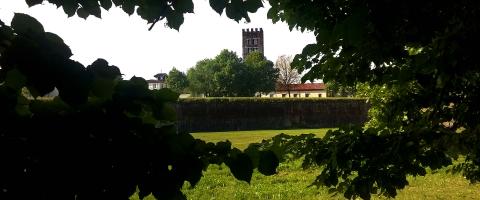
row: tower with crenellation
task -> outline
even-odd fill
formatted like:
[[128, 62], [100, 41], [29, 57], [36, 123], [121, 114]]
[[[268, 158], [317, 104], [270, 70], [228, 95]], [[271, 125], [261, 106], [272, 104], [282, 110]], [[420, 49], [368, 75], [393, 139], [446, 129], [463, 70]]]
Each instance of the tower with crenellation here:
[[244, 59], [249, 53], [255, 51], [259, 51], [263, 56], [264, 52], [264, 42], [263, 29], [261, 28], [252, 28], [248, 29], [242, 29], [242, 54]]

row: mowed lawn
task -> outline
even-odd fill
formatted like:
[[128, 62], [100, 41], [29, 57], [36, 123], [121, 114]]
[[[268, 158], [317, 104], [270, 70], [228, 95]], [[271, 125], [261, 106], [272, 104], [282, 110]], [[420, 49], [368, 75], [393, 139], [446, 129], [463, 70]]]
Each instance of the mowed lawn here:
[[282, 133], [290, 135], [310, 134], [311, 132], [319, 137], [323, 137], [329, 129], [297, 129], [295, 130], [265, 130], [243, 131], [217, 132], [192, 133], [193, 137], [206, 141], [215, 143], [221, 141], [229, 140], [233, 146], [238, 148], [242, 150], [247, 148], [250, 143], [260, 142], [265, 139], [269, 139], [276, 135]]
[[[236, 180], [230, 173], [228, 167], [224, 166], [210, 165], [200, 182], [192, 189], [187, 182], [184, 186], [183, 191], [190, 200], [228, 200], [233, 199], [237, 200], [260, 199], [295, 200], [334, 199], [344, 199], [342, 195], [329, 194], [327, 189], [323, 188], [309, 187], [309, 186], [320, 172], [318, 168], [306, 170], [302, 170], [300, 160], [295, 162], [283, 163], [278, 167], [278, 174], [271, 176], [264, 176], [257, 172], [254, 172], [251, 183]], [[424, 177], [408, 177], [409, 185], [404, 189], [398, 191], [397, 199], [444, 199], [448, 200], [457, 199], [480, 199], [480, 184], [471, 184], [460, 175], [454, 175], [446, 173], [446, 169], [434, 172], [430, 172]], [[192, 133], [194, 137], [208, 141], [215, 142], [229, 140], [237, 148], [244, 149], [251, 143], [270, 138], [280, 133], [291, 134], [313, 133], [320, 137], [324, 135], [328, 129], [302, 129], [298, 130], [271, 130], [249, 131], [218, 132], [212, 133]], [[385, 199], [387, 198], [375, 196], [372, 199]], [[146, 200], [154, 199], [151, 195], [146, 198]], [[138, 199], [135, 194], [131, 199]]]

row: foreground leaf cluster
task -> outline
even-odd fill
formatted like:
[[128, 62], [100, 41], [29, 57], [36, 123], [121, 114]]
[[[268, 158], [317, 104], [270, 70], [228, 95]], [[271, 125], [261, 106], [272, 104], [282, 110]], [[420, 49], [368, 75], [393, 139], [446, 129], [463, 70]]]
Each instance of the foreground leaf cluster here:
[[[176, 119], [173, 104], [179, 95], [169, 90], [148, 90], [147, 82], [141, 78], [134, 77], [129, 80], [122, 80], [120, 70], [103, 59], [99, 59], [86, 67], [70, 58], [72, 54], [69, 48], [59, 36], [45, 31], [38, 21], [28, 15], [16, 13], [10, 27], [0, 22], [0, 123], [0, 158], [3, 162], [0, 166], [0, 199], [125, 199], [134, 193], [137, 187], [140, 191], [139, 196], [143, 197], [151, 193], [160, 199], [186, 199], [180, 191], [186, 180], [193, 186], [198, 182], [209, 164], [226, 164], [237, 179], [249, 182], [254, 168], [258, 167], [262, 173], [269, 175], [274, 174], [276, 166], [261, 164], [272, 159], [271, 154], [253, 151], [250, 155], [232, 147], [228, 141], [214, 144], [195, 139], [190, 134], [178, 134], [174, 125]], [[58, 91], [58, 96], [50, 98], [41, 98], [49, 93]]]
[[[477, 53], [480, 31], [480, 1], [470, 0], [449, 2], [429, 0], [420, 1], [269, 0], [271, 7], [266, 15], [275, 22], [284, 21], [290, 28], [311, 31], [316, 37], [316, 43], [307, 45], [291, 64], [301, 71], [307, 71], [303, 80], [322, 79], [327, 82], [333, 82], [343, 87], [352, 87], [361, 82], [367, 89], [363, 91], [372, 105], [371, 122], [365, 127], [348, 127], [333, 131], [322, 140], [305, 138], [305, 142], [294, 145], [309, 164], [315, 163], [323, 168], [314, 185], [323, 185], [344, 193], [347, 198], [358, 197], [369, 199], [372, 193], [379, 193], [392, 197], [396, 195], [396, 190], [406, 186], [406, 175], [423, 175], [427, 168], [436, 169], [447, 166], [460, 155], [465, 158], [455, 169], [472, 182], [480, 181], [480, 70]], [[107, 192], [116, 187], [81, 187], [61, 178], [72, 174], [73, 162], [89, 160], [78, 154], [68, 154], [77, 150], [90, 150], [85, 146], [70, 145], [68, 141], [90, 141], [86, 133], [105, 134], [105, 131], [90, 130], [88, 123], [74, 124], [89, 119], [85, 113], [97, 122], [103, 121], [98, 116], [107, 115], [104, 120], [116, 119], [115, 126], [106, 126], [121, 135], [130, 134], [142, 138], [167, 128], [172, 113], [163, 107], [161, 112], [153, 111], [161, 103], [137, 105], [155, 95], [142, 92], [146, 84], [139, 79], [109, 84], [109, 76], [118, 74], [114, 67], [101, 60], [86, 68], [68, 58], [71, 53], [58, 36], [43, 32], [42, 26], [19, 14], [9, 27], [0, 22], [0, 48], [2, 69], [0, 74], [2, 118], [1, 146], [7, 165], [3, 165], [1, 186], [9, 193], [20, 187], [12, 184], [19, 181], [35, 184], [35, 180], [51, 180], [66, 193], [79, 194], [84, 190]], [[77, 14], [83, 18], [91, 14], [99, 17], [100, 5], [107, 9], [112, 2], [130, 15], [135, 12], [153, 25], [165, 18], [168, 26], [178, 29], [183, 20], [183, 14], [194, 10], [190, 0], [169, 1], [165, 0], [48, 0], [60, 7], [69, 15]], [[248, 12], [254, 12], [262, 5], [260, 0], [209, 0], [210, 4], [215, 11], [237, 21], [248, 18]], [[254, 156], [275, 163], [270, 153], [262, 155], [248, 154], [253, 165], [247, 164], [245, 154], [233, 150], [228, 154], [234, 161], [224, 161], [235, 167], [231, 170], [236, 177], [248, 181], [251, 167], [257, 166]], [[168, 162], [157, 165], [139, 163], [148, 168], [134, 173], [146, 173], [146, 178], [136, 182], [147, 193], [153, 185], [169, 179], [165, 175], [173, 169]], [[25, 85], [33, 96], [44, 94], [57, 87], [61, 101], [42, 102], [25, 99], [19, 93]], [[97, 168], [88, 166], [87, 162], [80, 162], [85, 170], [91, 170], [101, 177], [114, 172], [122, 164], [116, 163]], [[128, 126], [133, 117], [140, 124], [153, 121], [155, 125]], [[47, 179], [48, 172], [60, 172], [67, 175], [51, 179]], [[249, 150], [271, 151], [281, 156], [275, 149], [259, 146]], [[38, 134], [39, 126], [51, 130], [51, 136]], [[163, 195], [179, 195], [174, 185]], [[257, 164], [266, 174], [270, 174], [271, 166]], [[88, 108], [95, 98], [101, 111]], [[28, 187], [33, 190], [48, 186], [43, 183]], [[64, 127], [74, 127], [72, 136], [63, 134], [67, 132]], [[25, 0], [30, 5], [40, 4], [43, 0]], [[112, 109], [116, 116], [129, 117], [125, 120], [109, 116]], [[66, 147], [56, 151], [46, 151], [47, 147]], [[100, 97], [112, 90], [110, 100]], [[80, 156], [75, 160], [60, 153]], [[116, 158], [114, 154], [96, 160]], [[191, 158], [193, 151], [188, 151], [185, 158]], [[106, 138], [105, 145], [115, 140]], [[140, 153], [157, 152], [143, 149]], [[163, 102], [170, 99], [159, 95]], [[151, 145], [152, 149], [166, 146]], [[42, 104], [54, 104], [47, 108]], [[153, 163], [163, 159], [151, 159]], [[34, 193], [18, 193], [26, 196]], [[91, 155], [101, 156], [102, 152]], [[100, 180], [94, 184], [104, 184]]]

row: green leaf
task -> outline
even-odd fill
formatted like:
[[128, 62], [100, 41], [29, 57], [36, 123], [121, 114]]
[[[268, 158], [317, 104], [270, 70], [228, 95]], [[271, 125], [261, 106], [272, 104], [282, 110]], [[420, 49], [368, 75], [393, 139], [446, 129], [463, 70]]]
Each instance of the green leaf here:
[[99, 58], [91, 64], [92, 65], [87, 66], [87, 71], [97, 76], [107, 79], [112, 80], [120, 77], [121, 75], [119, 68], [115, 66], [109, 66], [107, 61], [103, 59]]
[[12, 18], [11, 27], [18, 33], [25, 34], [31, 32], [39, 34], [43, 34], [44, 33], [44, 29], [40, 22], [39, 22], [34, 18], [28, 15], [20, 13], [15, 13], [13, 20]]
[[193, 188], [200, 180], [202, 176], [202, 170], [204, 166], [202, 161], [197, 158], [193, 157], [186, 157], [189, 159], [182, 159], [173, 169], [176, 175], [184, 178], [191, 184], [191, 188]]
[[88, 12], [89, 13], [93, 15], [98, 18], [101, 18], [101, 10], [99, 5], [97, 4], [89, 4], [85, 6], [85, 8]]
[[63, 7], [64, 12], [70, 17], [71, 17], [75, 14], [78, 7], [79, 7], [78, 3], [74, 0], [64, 0], [62, 5]]
[[100, 4], [105, 10], [109, 10], [112, 6], [112, 1], [110, 0], [100, 0]]
[[250, 20], [248, 16], [247, 11], [245, 8], [245, 5], [243, 1], [241, 0], [232, 0], [231, 3], [226, 6], [226, 11], [227, 17], [228, 17], [238, 22], [239, 21], [243, 18], [245, 18], [248, 23]]
[[11, 70], [10, 70], [6, 73], [5, 84], [5, 85], [17, 91], [24, 87], [26, 83], [26, 78], [19, 70], [15, 69]]
[[276, 23], [278, 20], [278, 10], [273, 8], [273, 7], [269, 9], [267, 13], [267, 17], [268, 19], [272, 19], [273, 23]]
[[265, 175], [271, 175], [276, 174], [276, 169], [279, 165], [279, 160], [275, 154], [270, 150], [266, 151], [261, 151], [260, 154], [260, 158], [258, 168], [259, 172]]
[[319, 52], [318, 49], [318, 44], [310, 44], [306, 45], [303, 49], [302, 52], [303, 55], [314, 55], [318, 53]]
[[113, 3], [117, 6], [121, 6], [123, 4], [124, 0], [112, 0]]
[[62, 38], [55, 34], [53, 33], [47, 32], [46, 31], [45, 36], [47, 40], [51, 46], [52, 51], [53, 51], [57, 54], [62, 56], [66, 58], [70, 58], [73, 55], [70, 48], [64, 42]]
[[235, 154], [227, 164], [229, 166], [230, 170], [236, 179], [245, 181], [249, 183], [250, 183], [253, 172], [253, 166], [252, 162], [250, 158], [247, 154], [243, 153]]
[[19, 95], [17, 101], [17, 105], [15, 107], [16, 113], [21, 116], [30, 116], [32, 113], [30, 111], [29, 105], [30, 101], [25, 97], [23, 95]]
[[123, 10], [129, 15], [132, 15], [134, 13], [135, 9], [135, 4], [134, 0], [123, 0], [122, 9]]
[[82, 7], [83, 8], [79, 8], [77, 11], [77, 14], [80, 18], [87, 19], [87, 18], [89, 15], [89, 14], [86, 9]]
[[26, 0], [27, 5], [30, 7], [34, 6], [35, 5], [40, 4], [44, 1], [42, 0]]
[[223, 8], [224, 10], [227, 5], [228, 1], [229, 0], [209, 0], [210, 5], [217, 13], [221, 15], [223, 12]]
[[194, 9], [194, 5], [192, 1], [193, 0], [177, 0], [173, 1], [173, 6], [175, 10], [175, 11], [179, 11], [183, 13], [193, 13]]
[[138, 77], [134, 76], [129, 80], [131, 81], [129, 81], [131, 85], [140, 86], [138, 87], [144, 88], [148, 88], [148, 84], [146, 80], [141, 77]]
[[264, 7], [263, 6], [262, 0], [247, 0], [245, 3], [246, 8], [248, 12], [252, 12], [252, 13], [257, 11], [260, 7]]
[[184, 21], [184, 18], [182, 13], [171, 10], [170, 13], [169, 11], [166, 17], [167, 19], [167, 25], [171, 28], [176, 29], [178, 31], [181, 25]]

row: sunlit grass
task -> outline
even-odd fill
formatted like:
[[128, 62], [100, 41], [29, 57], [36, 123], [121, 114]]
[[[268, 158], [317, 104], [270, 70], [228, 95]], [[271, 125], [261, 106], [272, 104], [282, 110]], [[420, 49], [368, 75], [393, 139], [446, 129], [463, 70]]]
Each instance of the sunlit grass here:
[[323, 129], [306, 129], [284, 130], [264, 130], [242, 131], [218, 132], [191, 133], [194, 137], [200, 139], [210, 142], [216, 142], [228, 140], [232, 143], [233, 146], [238, 148], [243, 149], [247, 148], [250, 143], [260, 142], [264, 139], [268, 139], [272, 137], [281, 133], [292, 135], [308, 134], [312, 133], [319, 137], [323, 137], [329, 129], [325, 128]]
[[[327, 189], [323, 188], [309, 187], [320, 171], [316, 168], [305, 170], [301, 170], [301, 161], [295, 161], [281, 164], [278, 169], [278, 174], [271, 176], [264, 176], [257, 172], [254, 173], [250, 184], [234, 179], [227, 166], [210, 165], [200, 181], [192, 190], [187, 181], [182, 190], [189, 200], [222, 200], [226, 199], [241, 200], [257, 199], [294, 200], [339, 199], [344, 199], [342, 195], [335, 195], [329, 194]], [[397, 199], [444, 199], [448, 200], [457, 199], [480, 199], [480, 184], [471, 185], [466, 179], [459, 175], [446, 174], [446, 170], [440, 170], [434, 173], [430, 172], [424, 177], [408, 177], [409, 185], [402, 190], [398, 191]], [[324, 135], [328, 129], [302, 129], [300, 130], [274, 130], [219, 132], [211, 133], [196, 133], [192, 134], [195, 138], [199, 138], [207, 141], [215, 142], [228, 140], [232, 142], [233, 146], [242, 149], [246, 148], [249, 143], [259, 142], [263, 139], [268, 139], [280, 133], [291, 134], [313, 133], [320, 137]], [[373, 196], [373, 199], [387, 199], [383, 197]], [[153, 196], [147, 196], [145, 200], [153, 200]], [[138, 199], [134, 195], [131, 199]]]

